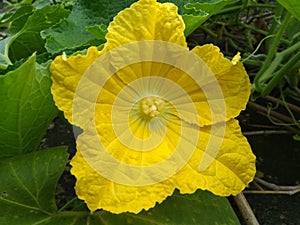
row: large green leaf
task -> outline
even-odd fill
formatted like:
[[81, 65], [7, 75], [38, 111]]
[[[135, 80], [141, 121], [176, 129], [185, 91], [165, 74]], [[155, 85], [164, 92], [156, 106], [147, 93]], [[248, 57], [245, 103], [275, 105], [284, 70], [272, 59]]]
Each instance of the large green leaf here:
[[217, 196], [205, 191], [198, 190], [195, 194], [189, 195], [188, 194], [182, 195], [176, 192], [163, 203], [148, 211], [144, 211], [138, 214], [132, 214], [126, 213], [118, 215], [113, 215], [109, 213], [96, 214], [91, 220], [93, 225], [101, 224], [105, 225], [107, 224], [111, 225], [118, 224], [128, 225], [132, 224], [147, 225], [155, 225], [159, 224], [168, 225], [235, 225], [239, 224], [239, 222], [226, 198]]
[[50, 27], [57, 23], [62, 19], [66, 17], [69, 13], [69, 11], [64, 9], [61, 5], [57, 5], [53, 6], [48, 5], [40, 9], [35, 10], [32, 15], [29, 16], [21, 30], [12, 37], [8, 45], [8, 55], [10, 59], [14, 62], [25, 57], [28, 57], [36, 51], [40, 53], [45, 51], [44, 46], [44, 40], [41, 38], [40, 33], [41, 31]]
[[135, 1], [133, 0], [104, 0], [98, 1], [82, 0], [78, 0], [68, 18], [64, 20], [59, 24], [48, 29], [42, 32], [42, 36], [46, 39], [46, 48], [50, 53], [54, 53], [59, 52], [63, 50], [70, 49], [74, 49], [94, 44], [95, 45], [99, 45], [104, 42], [105, 31], [102, 38], [96, 38], [95, 36], [91, 35], [88, 28], [97, 25], [103, 24], [107, 26], [112, 19], [118, 12], [127, 7]]
[[[110, 22], [117, 13], [130, 5], [137, 0], [105, 0], [99, 1], [79, 0], [75, 5], [69, 17], [58, 24], [46, 30], [42, 31], [42, 37], [46, 39], [46, 48], [49, 53], [57, 53], [69, 49], [77, 49], [86, 47], [92, 45], [99, 45], [105, 42], [105, 38], [106, 31], [104, 26], [108, 26]], [[227, 4], [231, 2], [231, 0], [157, 0], [160, 2], [171, 2], [177, 5], [179, 9], [179, 13], [183, 16], [186, 26], [185, 34], [188, 35], [197, 28], [212, 15], [217, 12]], [[98, 27], [98, 31], [94, 29]], [[95, 33], [100, 35], [92, 35]]]
[[[96, 212], [92, 214], [86, 211], [56, 212], [50, 212], [42, 210], [34, 205], [30, 205], [16, 204], [14, 207], [17, 218], [11, 222], [7, 222], [6, 225], [26, 225], [30, 224], [47, 225], [59, 224], [60, 225], [159, 225], [238, 225], [240, 224], [238, 220], [226, 198], [215, 196], [211, 193], [199, 190], [195, 194], [189, 195], [181, 195], [177, 192], [162, 203], [153, 208], [148, 211], [143, 211], [138, 214], [126, 213], [118, 214], [118, 215], [103, 211]], [[30, 223], [28, 223], [28, 214], [30, 214]], [[0, 210], [1, 208], [1, 197], [0, 199]]]
[[10, 24], [9, 28], [10, 34], [18, 33], [16, 32], [20, 31], [26, 22], [29, 16], [33, 13], [33, 9], [35, 9], [31, 6], [27, 5], [18, 9], [13, 13], [9, 11], [10, 12], [6, 12], [0, 21], [0, 25], [5, 24]]
[[31, 6], [25, 6], [20, 8], [14, 12], [9, 11], [3, 14], [3, 15], [0, 20], [0, 28], [2, 25], [5, 31], [7, 26], [9, 25], [9, 36], [0, 41], [0, 70], [3, 70], [7, 68], [7, 66], [11, 64], [11, 62], [8, 56], [8, 51], [9, 43], [13, 35], [21, 30], [29, 16], [33, 13], [33, 7]]
[[43, 66], [39, 65], [35, 62], [35, 55], [33, 55], [23, 64], [19, 68], [4, 75], [0, 75], [0, 100], [1, 104], [0, 111], [0, 157], [7, 157], [32, 151], [37, 150], [40, 142], [47, 128], [57, 113], [57, 109], [54, 104], [50, 90], [51, 83], [50, 74], [48, 68], [49, 63]]
[[276, 0], [284, 7], [296, 18], [300, 21], [300, 1], [298, 0]]
[[39, 221], [47, 220], [52, 213], [56, 211], [56, 207], [54, 195], [57, 182], [64, 169], [68, 156], [66, 151], [66, 147], [59, 147], [40, 151], [0, 160], [0, 212], [0, 225], [32, 225]]

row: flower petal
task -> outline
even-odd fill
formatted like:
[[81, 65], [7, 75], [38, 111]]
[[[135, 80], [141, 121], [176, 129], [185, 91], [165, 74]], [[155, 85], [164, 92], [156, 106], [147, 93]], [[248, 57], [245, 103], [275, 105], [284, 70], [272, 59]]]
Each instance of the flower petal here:
[[[97, 121], [97, 130], [102, 143], [106, 151], [110, 154], [117, 160], [127, 165], [138, 166], [146, 166], [155, 164], [166, 159], [174, 150], [174, 143], [176, 147], [179, 136], [174, 137], [172, 143], [162, 135], [154, 136], [153, 131], [150, 127], [150, 123], [142, 119], [129, 119], [129, 121], [123, 121], [121, 120], [112, 122], [112, 118], [119, 117], [124, 118], [118, 111], [116, 116], [112, 116], [112, 114], [101, 110], [97, 110], [96, 118], [100, 118]], [[179, 125], [173, 122], [174, 124], [170, 123], [171, 129], [168, 128], [165, 135], [170, 136], [174, 135], [173, 129], [177, 130], [180, 129]], [[89, 149], [93, 149], [94, 143], [86, 143], [90, 145]], [[109, 109], [109, 106], [105, 107]], [[86, 139], [89, 141], [92, 139]]]
[[[237, 120], [232, 119], [226, 123], [226, 131], [224, 137], [219, 137], [212, 133], [209, 126], [201, 128], [199, 138], [200, 136], [200, 141], [194, 154], [187, 165], [177, 174], [173, 177], [176, 182], [176, 186], [180, 191], [182, 193], [193, 193], [199, 188], [203, 190], [208, 190], [217, 195], [223, 196], [236, 195], [244, 189], [248, 183], [252, 181], [255, 174], [255, 158], [246, 139], [242, 134]], [[216, 136], [213, 138], [223, 139], [221, 147], [216, 157], [208, 168], [203, 171], [199, 171], [199, 164], [203, 157], [209, 139], [212, 134]]]
[[175, 43], [185, 47], [187, 47], [184, 34], [185, 25], [182, 19], [177, 12], [178, 8], [174, 4], [168, 3], [161, 4], [156, 2], [156, 0], [141, 0], [129, 6], [131, 7], [124, 10], [119, 13], [109, 25], [106, 37], [107, 42], [104, 49], [110, 49], [132, 42], [146, 40], [161, 40]]
[[[232, 62], [224, 57], [220, 51], [218, 47], [211, 44], [208, 44], [203, 46], [198, 46], [193, 49], [192, 52], [199, 56], [208, 66], [216, 77], [222, 90], [226, 105], [226, 116], [227, 120], [234, 118], [239, 115], [240, 111], [245, 109], [247, 103], [249, 98], [251, 87], [250, 83], [249, 78], [241, 62], [236, 61]], [[199, 106], [202, 110], [207, 111], [208, 110], [204, 108], [210, 107], [204, 102], [199, 102]]]
[[75, 91], [82, 76], [86, 70], [92, 63], [100, 54], [95, 46], [88, 49], [87, 55], [84, 56], [80, 55], [72, 56], [67, 59], [65, 55], [59, 56], [51, 63], [50, 69], [52, 76], [52, 81], [51, 92], [53, 96], [56, 105], [59, 109], [63, 111], [66, 119], [70, 122], [72, 122], [72, 108]]
[[[211, 127], [206, 126], [201, 129], [199, 137], [200, 141], [191, 159], [187, 160], [185, 154], [182, 154], [182, 159], [186, 160], [187, 164], [176, 174], [162, 181], [150, 185], [138, 186], [121, 184], [105, 178], [93, 167], [86, 160], [79, 149], [75, 156], [71, 162], [72, 167], [71, 172], [77, 179], [75, 190], [79, 198], [85, 200], [90, 210], [103, 209], [108, 210], [114, 213], [119, 213], [127, 211], [137, 213], [144, 209], [148, 209], [161, 202], [168, 196], [172, 194], [175, 188], [179, 189], [181, 193], [192, 193], [199, 189], [208, 190], [218, 195], [227, 196], [231, 194], [235, 195], [242, 191], [249, 182], [253, 179], [255, 172], [255, 157], [252, 153], [249, 145], [246, 140], [242, 135], [237, 121], [233, 119], [227, 122], [226, 132], [224, 138], [215, 136], [223, 141], [219, 152], [209, 168], [204, 171], [199, 172], [199, 165], [206, 149], [207, 143], [211, 133]], [[146, 155], [152, 152], [142, 152], [138, 158], [124, 146], [115, 150], [119, 153], [113, 155], [117, 158], [126, 163], [135, 163], [149, 157]], [[178, 143], [173, 139], [178, 139], [180, 134], [177, 127], [174, 125], [170, 128], [171, 132], [166, 135], [164, 148], [169, 148], [174, 149]], [[162, 152], [160, 160], [163, 160], [166, 156]], [[153, 163], [157, 160], [151, 160], [143, 164]], [[118, 170], [114, 165], [109, 170]], [[157, 156], [155, 153], [151, 155], [158, 160]], [[189, 129], [197, 129], [191, 125]], [[122, 171], [125, 175], [128, 171]], [[88, 143], [92, 149], [91, 143]], [[192, 146], [186, 146], [188, 149]]]
[[99, 174], [93, 169], [89, 165], [78, 150], [71, 162], [72, 167], [71, 172], [76, 176], [77, 180], [75, 188], [78, 197], [84, 200], [91, 211], [94, 211], [98, 209], [103, 209], [115, 213], [130, 212], [137, 213], [144, 209], [146, 210], [155, 206], [156, 202], [161, 203], [166, 197], [172, 195], [175, 187], [168, 181], [146, 186], [128, 186], [116, 183], [106, 179]]

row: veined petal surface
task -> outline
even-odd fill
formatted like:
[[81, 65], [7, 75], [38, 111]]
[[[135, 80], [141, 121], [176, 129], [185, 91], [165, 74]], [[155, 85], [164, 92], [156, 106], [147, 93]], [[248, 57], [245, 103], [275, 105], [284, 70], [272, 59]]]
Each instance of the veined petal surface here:
[[[187, 164], [179, 173], [174, 176], [174, 180], [176, 180], [176, 187], [183, 193], [193, 193], [199, 188], [203, 190], [208, 190], [217, 195], [223, 196], [236, 195], [244, 189], [248, 183], [252, 181], [256, 172], [255, 165], [255, 157], [247, 140], [242, 134], [237, 120], [231, 118], [226, 124], [226, 131], [224, 137], [211, 133], [211, 127], [207, 126], [201, 129], [199, 134], [200, 138], [197, 147], [193, 155]], [[209, 140], [212, 136], [213, 140], [219, 139], [222, 140], [222, 144], [217, 156], [213, 160], [209, 167], [203, 171], [199, 171], [199, 164], [202, 160]]]
[[[127, 211], [137, 213], [143, 209], [148, 209], [162, 201], [168, 196], [172, 194], [175, 188], [179, 189], [181, 193], [192, 193], [199, 189], [208, 190], [217, 195], [226, 196], [239, 194], [253, 178], [255, 174], [255, 158], [247, 141], [242, 135], [237, 121], [233, 119], [226, 123], [226, 132], [224, 137], [213, 137], [222, 139], [222, 146], [217, 156], [206, 170], [202, 171], [199, 170], [199, 164], [203, 158], [208, 141], [211, 135], [215, 135], [210, 133], [211, 127], [207, 127], [201, 128], [199, 141], [193, 155], [185, 166], [177, 173], [165, 180], [151, 185], [141, 186], [130, 186], [117, 183], [105, 178], [92, 168], [78, 150], [72, 161], [72, 173], [76, 175], [77, 180], [76, 189], [78, 196], [86, 202], [92, 211], [101, 208], [116, 213]], [[141, 158], [136, 159], [133, 153], [130, 158], [130, 152], [126, 152], [126, 148], [123, 147], [118, 150], [120, 155], [125, 155], [124, 160], [128, 163], [136, 162], [136, 160], [142, 162]], [[168, 145], [172, 145], [175, 137], [174, 135], [172, 139], [165, 138]], [[195, 129], [195, 127], [189, 127], [189, 129]], [[111, 167], [111, 171], [117, 168]], [[182, 155], [183, 159], [186, 156]], [[158, 157], [158, 155], [152, 155]]]
[[[234, 118], [239, 115], [241, 111], [245, 109], [250, 95], [251, 85], [247, 74], [244, 68], [242, 63], [237, 61], [232, 62], [224, 57], [219, 48], [211, 44], [206, 44], [208, 45], [198, 46], [193, 49], [192, 48], [192, 52], [199, 56], [207, 65], [215, 76], [218, 81], [221, 88], [223, 92], [224, 99], [226, 104], [226, 116], [227, 120]], [[206, 111], [205, 107], [210, 107], [203, 102], [199, 102], [199, 107]], [[207, 84], [208, 89], [210, 84]]]
[[146, 210], [155, 206], [156, 203], [160, 203], [173, 193], [175, 188], [171, 180], [170, 180], [152, 185], [142, 187], [138, 186], [128, 186], [116, 183], [101, 176], [87, 163], [79, 151], [78, 150], [71, 162], [72, 168], [72, 173], [76, 175], [77, 180], [75, 189], [79, 198], [85, 200], [90, 210], [94, 211], [98, 209], [103, 209], [115, 213], [130, 212], [137, 213], [144, 209]]
[[53, 96], [56, 105], [60, 110], [64, 112], [65, 118], [72, 124], [72, 117], [73, 101], [76, 90], [79, 82], [82, 76], [86, 70], [92, 63], [101, 53], [97, 49], [96, 47], [91, 47], [85, 56], [80, 55], [72, 56], [68, 58], [64, 55], [56, 57], [54, 61], [51, 64], [50, 69], [52, 76], [52, 81], [51, 92]]
[[174, 4], [168, 3], [161, 4], [155, 1], [157, 0], [141, 0], [131, 5], [131, 7], [120, 12], [109, 25], [106, 37], [107, 42], [105, 45], [105, 49], [111, 49], [127, 43], [144, 40], [158, 40], [172, 42], [185, 47], [187, 46], [184, 34], [185, 25], [180, 15], [178, 15], [178, 8]]

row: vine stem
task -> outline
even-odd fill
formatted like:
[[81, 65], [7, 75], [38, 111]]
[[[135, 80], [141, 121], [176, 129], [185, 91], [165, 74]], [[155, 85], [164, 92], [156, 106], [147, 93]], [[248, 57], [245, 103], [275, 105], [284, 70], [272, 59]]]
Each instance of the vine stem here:
[[259, 225], [259, 224], [248, 202], [242, 192], [236, 196], [233, 197], [247, 225]]
[[[262, 84], [273, 76], [272, 80], [275, 77], [273, 73], [278, 66], [285, 57], [290, 54], [297, 51], [300, 47], [300, 42], [296, 43], [296, 44], [281, 52], [276, 54], [276, 56], [272, 62], [261, 77], [260, 78], [260, 83]], [[291, 65], [290, 61], [295, 61], [293, 58], [296, 57], [297, 60], [297, 58], [298, 57], [294, 56], [286, 63], [289, 64], [289, 68], [292, 68], [290, 67], [296, 63], [294, 62]], [[280, 72], [280, 71], [281, 70], [277, 71]]]
[[272, 96], [265, 96], [264, 99], [271, 102], [278, 104], [281, 104], [279, 105], [287, 107], [289, 108], [300, 115], [300, 107], [297, 106], [293, 104], [289, 103], [286, 102]]
[[[282, 15], [284, 11], [284, 8], [280, 6], [275, 10], [274, 19], [274, 21], [273, 21], [269, 30], [268, 34], [276, 34], [277, 28], [278, 30], [278, 25], [280, 25], [279, 20], [279, 19]], [[269, 51], [270, 45], [272, 42], [272, 40], [267, 40], [266, 43], [266, 49], [268, 49]]]
[[[265, 88], [263, 88], [262, 92], [261, 92], [263, 96], [265, 96], [269, 94], [277, 84], [283, 77], [292, 66], [298, 62], [299, 62], [300, 58], [300, 51], [298, 51], [297, 54], [292, 57], [278, 72], [276, 72], [270, 81]], [[268, 71], [268, 73], [266, 73], [266, 77], [270, 74], [269, 71], [270, 70], [270, 72], [274, 72], [272, 71], [271, 71], [273, 68], [275, 64], [275, 60], [276, 60], [276, 62], [283, 59], [284, 55], [285, 56], [289, 54], [281, 54], [278, 58], [278, 60], [275, 59], [272, 64], [269, 68]], [[293, 46], [296, 48], [291, 48], [297, 50], [296, 49], [300, 48], [300, 42]], [[290, 48], [286, 50], [290, 50], [292, 49]], [[278, 53], [278, 55], [280, 54], [281, 53]], [[273, 64], [274, 62], [274, 65]]]
[[264, 4], [251, 2], [249, 4], [248, 2], [246, 6], [238, 5], [239, 6], [234, 6], [227, 8], [221, 10], [214, 15], [218, 15], [225, 14], [235, 12], [242, 9], [243, 7], [248, 8], [252, 8], [250, 7], [257, 8], [276, 8], [276, 5], [274, 4], [270, 4], [262, 3]]
[[[291, 17], [291, 14], [287, 13], [283, 20], [283, 21], [276, 34], [272, 43], [271, 44], [267, 57], [262, 67], [257, 74], [254, 81], [255, 87], [257, 91], [262, 92], [263, 89], [262, 85], [261, 78], [264, 74], [269, 67], [270, 67], [270, 63], [271, 63], [276, 53], [277, 49], [282, 37], [285, 30]], [[279, 64], [277, 65], [273, 64], [273, 67], [277, 67]]]

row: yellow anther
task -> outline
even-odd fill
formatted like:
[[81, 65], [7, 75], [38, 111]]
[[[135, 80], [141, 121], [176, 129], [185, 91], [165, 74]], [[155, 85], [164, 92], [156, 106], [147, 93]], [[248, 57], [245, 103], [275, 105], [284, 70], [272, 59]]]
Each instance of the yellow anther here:
[[165, 103], [165, 101], [159, 97], [155, 96], [150, 96], [143, 98], [141, 101], [141, 108], [143, 113], [148, 116], [152, 118], [157, 116], [160, 114], [164, 107]]

